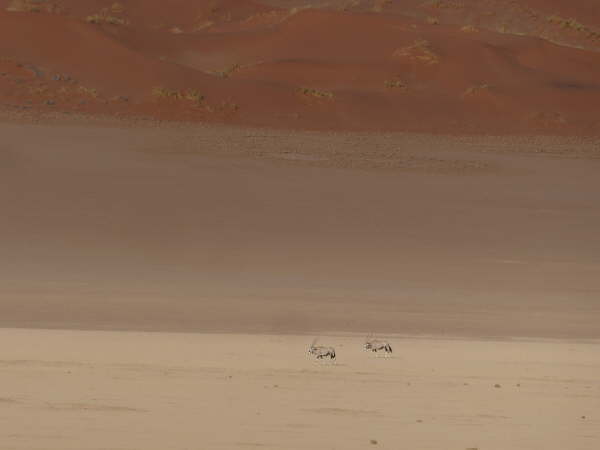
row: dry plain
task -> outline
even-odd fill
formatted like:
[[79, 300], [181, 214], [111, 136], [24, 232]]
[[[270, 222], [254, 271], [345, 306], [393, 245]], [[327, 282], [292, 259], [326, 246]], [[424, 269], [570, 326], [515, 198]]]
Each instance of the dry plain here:
[[362, 336], [322, 336], [321, 343], [337, 345], [338, 363], [317, 363], [305, 355], [310, 337], [289, 335], [183, 334], [160, 333], [24, 330], [0, 330], [0, 448], [8, 450], [122, 450], [245, 449], [249, 448], [300, 449], [402, 449], [561, 450], [565, 449], [596, 450], [600, 441], [600, 344], [579, 342], [485, 341], [395, 337], [393, 358], [376, 358], [362, 351]]
[[[592, 140], [544, 137], [460, 137], [407, 134], [310, 133], [201, 126], [40, 125], [3, 123], [1, 131], [0, 318], [0, 448], [10, 450], [289, 448], [308, 449], [561, 449], [594, 450], [600, 446], [599, 277], [600, 271], [598, 145]], [[391, 338], [394, 358], [375, 358], [361, 349], [367, 331]], [[308, 343], [316, 336], [337, 348], [337, 364], [318, 364], [306, 355]]]
[[[600, 158], [598, 105], [600, 101], [600, 10], [593, 0], [313, 0], [0, 0], [0, 450], [172, 450], [227, 449], [596, 450], [600, 448]], [[377, 358], [362, 351], [363, 338], [369, 331], [391, 339], [393, 358]], [[338, 350], [335, 364], [310, 360], [306, 348], [315, 336]]]

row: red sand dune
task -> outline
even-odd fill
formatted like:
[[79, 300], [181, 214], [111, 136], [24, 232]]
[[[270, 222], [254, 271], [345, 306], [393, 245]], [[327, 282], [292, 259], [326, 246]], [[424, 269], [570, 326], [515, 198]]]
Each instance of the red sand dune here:
[[44, 1], [0, 0], [0, 103], [3, 109], [31, 112], [57, 111], [146, 116], [172, 120], [208, 121], [294, 128], [427, 131], [432, 132], [599, 134], [600, 91], [600, 11], [589, 1], [527, 1], [489, 0], [484, 2], [444, 0], [426, 3], [415, 1], [371, 1], [343, 2], [326, 9], [291, 9], [303, 2], [265, 1], [178, 1], [134, 0], [124, 1], [82, 0]]

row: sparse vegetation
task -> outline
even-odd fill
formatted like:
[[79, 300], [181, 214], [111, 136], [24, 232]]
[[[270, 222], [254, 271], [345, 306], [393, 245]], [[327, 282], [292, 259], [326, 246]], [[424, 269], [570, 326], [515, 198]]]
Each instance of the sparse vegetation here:
[[204, 100], [205, 97], [198, 91], [194, 89], [190, 89], [183, 91], [174, 90], [162, 87], [154, 87], [152, 91], [152, 95], [156, 98], [161, 99], [180, 100], [184, 100], [189, 101], [197, 105], [201, 104]]
[[596, 31], [589, 28], [573, 18], [565, 18], [555, 15], [553, 15], [546, 18], [548, 23], [561, 27], [562, 29], [573, 30], [580, 33], [584, 33], [590, 38], [595, 40], [600, 39], [600, 31]]
[[204, 100], [204, 95], [203, 95], [198, 91], [194, 89], [190, 89], [184, 92], [184, 98], [189, 101], [194, 102], [198, 104], [202, 103]]
[[357, 7], [360, 6], [360, 0], [351, 0], [346, 3], [341, 4], [338, 8], [341, 11], [347, 12], [352, 10], [352, 9]]
[[99, 24], [103, 22], [103, 21], [100, 15], [98, 14], [94, 14], [86, 17], [86, 22], [95, 24]]
[[238, 104], [231, 101], [222, 101], [221, 103], [215, 106], [207, 105], [204, 106], [204, 109], [208, 112], [212, 114], [220, 114], [227, 115], [236, 113], [241, 108]]
[[398, 80], [386, 80], [384, 83], [385, 87], [391, 89], [401, 89], [403, 90], [407, 88], [407, 87], [402, 81]]
[[466, 25], [462, 27], [459, 29], [463, 32], [470, 33], [475, 33], [479, 31], [475, 26], [471, 25]]
[[373, 6], [373, 11], [376, 12], [382, 12], [384, 8], [392, 3], [392, 1], [390, 0], [376, 0]]
[[41, 12], [43, 9], [43, 5], [48, 0], [11, 0], [6, 8], [7, 11], [16, 12]]
[[576, 20], [572, 18], [567, 19], [556, 15], [547, 17], [547, 21], [553, 24], [558, 25], [563, 28], [573, 29], [578, 31], [582, 31], [587, 30], [585, 26]]
[[529, 120], [541, 126], [546, 127], [560, 126], [566, 124], [566, 119], [561, 113], [550, 111], [545, 111], [543, 112], [538, 112], [530, 115]]
[[155, 97], [160, 98], [169, 98], [178, 100], [183, 98], [183, 96], [180, 91], [172, 90], [167, 88], [161, 87], [154, 87], [152, 91], [152, 95]]
[[123, 7], [119, 3], [115, 3], [109, 8], [104, 8], [98, 13], [87, 16], [85, 20], [89, 23], [96, 24], [127, 25], [127, 20], [123, 18], [112, 15], [111, 16], [111, 12], [115, 14], [119, 14], [123, 11]]
[[480, 92], [484, 91], [488, 91], [492, 86], [488, 84], [481, 84], [479, 85], [475, 85], [470, 87], [464, 91], [462, 95], [463, 97], [467, 97], [472, 96]]
[[461, 9], [465, 7], [465, 5], [463, 1], [453, 0], [435, 0], [431, 5], [431, 7], [439, 9]]
[[104, 100], [97, 89], [88, 87], [80, 84], [76, 81], [70, 78], [65, 76], [64, 81], [59, 83], [42, 81], [25, 87], [28, 94], [34, 97], [52, 100], [64, 105], [71, 104], [77, 101], [87, 102], [91, 101], [98, 102], [103, 102]]
[[88, 23], [99, 24], [105, 23], [113, 25], [124, 25], [127, 23], [124, 19], [112, 16], [106, 16], [98, 14], [94, 14], [85, 18]]
[[302, 87], [297, 90], [303, 95], [320, 99], [328, 99], [326, 100], [333, 99], [333, 96], [334, 97], [332, 92], [328, 91], [305, 87]]
[[124, 12], [124, 7], [121, 3], [117, 2], [116, 2], [111, 5], [111, 12], [116, 14], [120, 14]]
[[90, 97], [94, 98], [98, 97], [98, 93], [96, 89], [83, 86], [79, 86], [78, 90], [80, 93]]
[[416, 41], [411, 45], [398, 49], [393, 53], [392, 57], [397, 57], [408, 58], [415, 61], [429, 65], [431, 65], [439, 63], [439, 57], [433, 50], [427, 40], [421, 39]]
[[203, 21], [194, 26], [192, 30], [196, 32], [204, 30], [214, 25], [214, 22], [209, 20], [205, 21]]
[[212, 72], [222, 78], [228, 78], [234, 73], [240, 70], [242, 66], [238, 64], [234, 64], [221, 71]]
[[285, 19], [288, 15], [278, 11], [271, 11], [267, 12], [261, 12], [254, 14], [252, 14], [243, 19], [240, 23], [244, 24], [244, 25], [248, 24], [252, 24], [258, 22], [263, 23], [264, 21], [269, 22], [273, 22], [277, 21], [280, 22]]

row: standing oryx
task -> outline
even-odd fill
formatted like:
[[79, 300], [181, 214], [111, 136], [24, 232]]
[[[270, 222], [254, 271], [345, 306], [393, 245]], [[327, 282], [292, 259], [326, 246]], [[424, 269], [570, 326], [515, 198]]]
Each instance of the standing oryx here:
[[335, 348], [331, 347], [321, 346], [317, 346], [316, 343], [318, 338], [315, 338], [309, 347], [308, 354], [313, 355], [318, 359], [328, 358], [332, 360], [336, 358]]
[[369, 350], [376, 353], [383, 350], [386, 354], [392, 354], [392, 348], [390, 344], [386, 340], [376, 339], [371, 336], [366, 337], [364, 348], [365, 350], [369, 351]]

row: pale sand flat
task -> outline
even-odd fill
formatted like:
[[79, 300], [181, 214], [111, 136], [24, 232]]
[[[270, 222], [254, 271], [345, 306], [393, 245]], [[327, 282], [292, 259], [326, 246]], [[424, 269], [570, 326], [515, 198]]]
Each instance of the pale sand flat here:
[[0, 397], [9, 401], [0, 401], [0, 448], [14, 450], [51, 449], [71, 450], [120, 449], [160, 450], [261, 448], [292, 449], [365, 449], [375, 440], [379, 449], [565, 450], [597, 450], [600, 442], [600, 342], [494, 341], [393, 338], [394, 358], [376, 358], [362, 351], [362, 336], [321, 336], [321, 342], [337, 346], [337, 364], [317, 363], [305, 354], [311, 336], [188, 334], [4, 329], [0, 331]]

